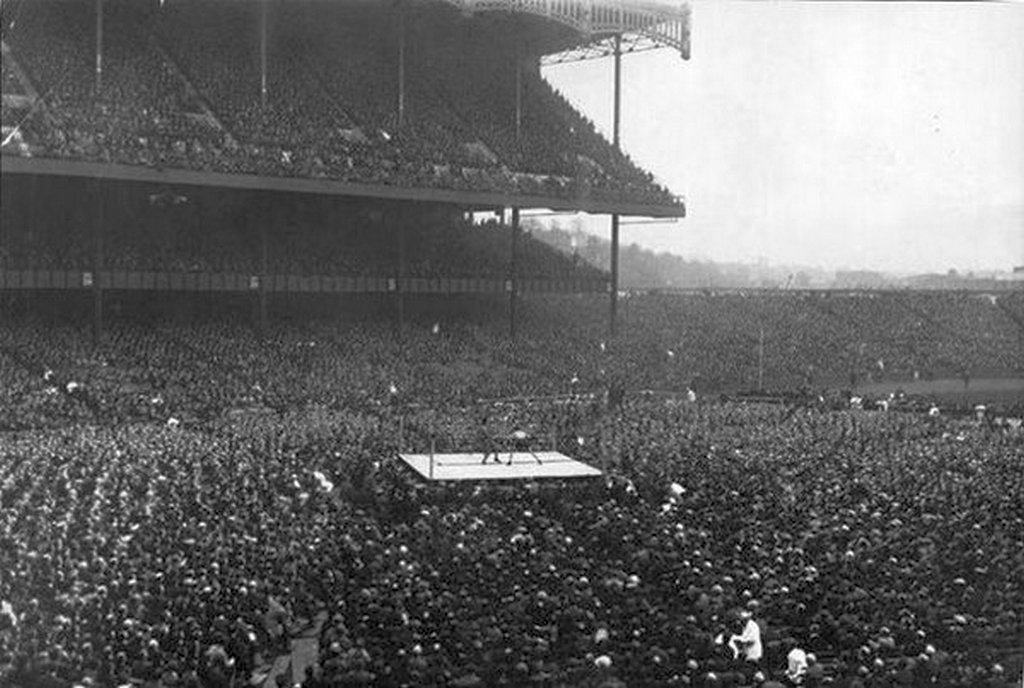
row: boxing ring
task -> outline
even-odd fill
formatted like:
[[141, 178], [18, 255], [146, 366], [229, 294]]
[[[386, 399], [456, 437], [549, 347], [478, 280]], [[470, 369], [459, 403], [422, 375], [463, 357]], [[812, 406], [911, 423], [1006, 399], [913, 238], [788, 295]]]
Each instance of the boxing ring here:
[[484, 452], [469, 453], [419, 454], [402, 453], [398, 455], [402, 461], [426, 480], [435, 481], [523, 480], [548, 479], [588, 478], [601, 476], [602, 472], [596, 468], [555, 451], [501, 451], [496, 456], [492, 453], [486, 462]]

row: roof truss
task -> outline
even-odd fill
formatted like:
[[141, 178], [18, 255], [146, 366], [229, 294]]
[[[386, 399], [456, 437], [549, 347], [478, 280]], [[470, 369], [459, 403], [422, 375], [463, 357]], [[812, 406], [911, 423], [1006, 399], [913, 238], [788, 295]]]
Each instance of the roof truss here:
[[[663, 2], [639, 2], [627, 0], [445, 0], [467, 14], [489, 11], [501, 11], [536, 15], [568, 26], [576, 30], [583, 37], [582, 45], [564, 52], [574, 54], [576, 60], [607, 55], [599, 46], [596, 53], [580, 52], [586, 45], [606, 43], [608, 38], [615, 35], [621, 35], [638, 45], [649, 45], [646, 49], [657, 47], [669, 47], [678, 50], [683, 59], [690, 59], [690, 8], [688, 4]], [[572, 61], [570, 59], [560, 59], [556, 62]]]

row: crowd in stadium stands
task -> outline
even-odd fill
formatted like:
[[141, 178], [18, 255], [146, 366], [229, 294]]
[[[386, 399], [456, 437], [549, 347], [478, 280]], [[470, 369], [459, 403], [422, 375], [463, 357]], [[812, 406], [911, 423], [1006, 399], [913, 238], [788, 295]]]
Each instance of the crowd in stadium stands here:
[[[927, 333], [912, 358], [893, 341], [874, 339], [857, 343], [850, 358], [845, 340], [857, 340], [856, 323], [822, 323], [808, 328], [806, 319], [819, 320], [813, 300], [801, 296], [726, 295], [631, 296], [622, 309], [622, 332], [614, 342], [605, 342], [606, 304], [602, 296], [521, 298], [519, 325], [531, 334], [523, 342], [509, 343], [504, 308], [484, 299], [473, 314], [441, 312], [427, 327], [412, 330], [400, 340], [392, 337], [391, 325], [341, 325], [313, 318], [303, 327], [283, 326], [262, 342], [247, 326], [226, 324], [157, 329], [127, 326], [112, 329], [103, 347], [93, 352], [84, 333], [74, 327], [8, 326], [2, 334], [6, 348], [30, 357], [38, 377], [49, 368], [60, 378], [83, 385], [99, 418], [152, 418], [151, 400], [159, 397], [161, 414], [188, 417], [199, 409], [208, 414], [258, 401], [276, 408], [314, 404], [367, 404], [389, 381], [428, 403], [483, 397], [562, 394], [627, 381], [632, 389], [695, 390], [702, 394], [756, 389], [759, 385], [759, 321], [751, 315], [769, 310], [780, 314], [764, 340], [763, 379], [766, 389], [852, 388], [849, 378], [852, 369], [858, 388], [873, 381], [911, 382], [940, 376], [960, 379], [964, 372], [975, 378], [1024, 370], [1020, 328], [980, 341], [970, 339], [970, 330]], [[8, 390], [21, 389], [25, 399], [46, 401], [45, 386], [27, 387], [17, 377], [8, 383]], [[914, 295], [914, 304], [938, 312], [951, 295]], [[366, 360], [373, 360], [381, 371], [369, 383], [366, 378]], [[954, 349], [963, 358], [944, 366], [943, 352]], [[34, 424], [10, 422], [18, 409], [12, 405], [7, 427], [30, 427]], [[974, 309], [983, 313], [994, 306], [979, 298]], [[115, 297], [110, 297], [107, 310], [121, 309]], [[886, 294], [884, 300], [903, 300], [909, 295]], [[289, 312], [302, 313], [297, 304], [284, 306]], [[1003, 327], [997, 312], [986, 316]], [[410, 360], [405, 350], [422, 354]]]
[[[0, 328], [0, 415], [14, 430], [0, 435], [0, 683], [18, 686], [122, 685], [132, 679], [154, 686], [236, 686], [287, 648], [287, 637], [317, 615], [326, 616], [306, 686], [709, 686], [794, 685], [785, 675], [790, 651], [809, 653], [800, 686], [1010, 686], [1021, 670], [1024, 592], [1024, 480], [1021, 429], [942, 414], [850, 411], [846, 400], [790, 405], [646, 396], [634, 391], [671, 372], [643, 362], [650, 351], [665, 351], [660, 331], [649, 329], [602, 343], [603, 319], [576, 298], [526, 309], [519, 343], [505, 342], [498, 317], [465, 309], [453, 320], [410, 326], [399, 340], [387, 322], [277, 324], [262, 338], [247, 327], [222, 320], [177, 325], [115, 323], [97, 348], [81, 328], [18, 315]], [[535, 448], [551, 447], [611, 470], [607, 480], [501, 487], [424, 488], [392, 458], [398, 449], [479, 450], [482, 417], [495, 435], [525, 427]], [[700, 314], [692, 303], [673, 310], [668, 297], [635, 297], [624, 312], [626, 333], [655, 316]], [[945, 308], [923, 299], [912, 307], [945, 326], [955, 318], [998, 320], [981, 305], [953, 297]], [[763, 653], [757, 662], [737, 661], [728, 640], [751, 620], [758, 624]], [[723, 319], [778, 304], [707, 296]], [[479, 398], [553, 393], [570, 399], [481, 404]], [[676, 321], [677, 334], [704, 326], [719, 336], [744, 324]], [[606, 404], [601, 394], [615, 384], [631, 390], [619, 406]], [[729, 343], [701, 360], [733, 355]]]
[[534, 70], [524, 67], [520, 70], [522, 120], [518, 135], [514, 118], [516, 107], [516, 64], [488, 58], [486, 46], [498, 38], [484, 32], [473, 48], [479, 59], [467, 59], [449, 50], [430, 54], [430, 58], [414, 63], [415, 77], [443, 94], [465, 121], [474, 123], [482, 138], [501, 159], [514, 161], [513, 167], [553, 178], [581, 179], [602, 193], [617, 191], [619, 199], [638, 198], [656, 202], [663, 194], [650, 174], [642, 170], [608, 144], [596, 130], [593, 123], [581, 116], [563, 96], [555, 91]]
[[[110, 209], [104, 225], [103, 266], [109, 270], [236, 273], [254, 276], [262, 271], [261, 222], [273, 228], [267, 232], [267, 268], [270, 274], [393, 277], [399, 274], [400, 256], [404, 256], [404, 275], [411, 277], [487, 277], [505, 279], [510, 271], [513, 229], [494, 220], [476, 224], [460, 217], [406, 222], [404, 229], [352, 213], [333, 221], [321, 214], [322, 208], [295, 203], [288, 215], [255, 217], [242, 199], [236, 203], [222, 197], [208, 203], [196, 198], [191, 203], [152, 205], [145, 202], [146, 194], [136, 193], [137, 206], [119, 214]], [[34, 231], [26, 232], [16, 212], [4, 217], [9, 224], [0, 243], [0, 269], [93, 270], [94, 244], [88, 225], [73, 215], [73, 203], [32, 210]], [[523, 231], [516, 241], [517, 274], [522, 278], [603, 279], [603, 273], [587, 263], [567, 256]]]
[[825, 292], [785, 293], [770, 292], [638, 296], [625, 299], [620, 307], [628, 321], [636, 324], [626, 336], [636, 336], [638, 353], [628, 374], [634, 377], [646, 370], [657, 370], [677, 388], [689, 384], [713, 388], [756, 384], [761, 353], [765, 376], [788, 386], [816, 387], [823, 380], [841, 380], [848, 386], [885, 379], [930, 379], [940, 374], [959, 376], [986, 370], [1019, 370], [1021, 363], [1021, 327], [1007, 312], [1013, 297], [900, 292], [842, 294]]
[[4, 153], [261, 175], [310, 177], [413, 187], [509, 192], [665, 204], [674, 203], [672, 195], [618, 152], [534, 72], [523, 81], [523, 136], [496, 141], [486, 133], [490, 122], [514, 120], [513, 78], [492, 100], [493, 74], [434, 68], [429, 73], [442, 84], [415, 78], [426, 64], [411, 65], [401, 124], [398, 117], [395, 57], [386, 53], [388, 24], [362, 9], [275, 5], [264, 92], [259, 55], [259, 14], [257, 6], [208, 3], [169, 3], [158, 10], [135, 4], [111, 4], [106, 8], [102, 81], [97, 88], [94, 68], [93, 7], [83, 3], [19, 3], [3, 7], [4, 40], [43, 96], [43, 105], [28, 112], [4, 110], [4, 126], [20, 126], [20, 140], [4, 147]]
[[[942, 376], [968, 379], [992, 371], [1024, 371], [1023, 312], [1020, 295], [925, 292], [815, 292], [753, 291], [740, 292], [628, 295], [619, 303], [626, 325], [620, 338], [632, 349], [632, 356], [609, 360], [607, 365], [584, 366], [598, 354], [591, 343], [601, 338], [600, 326], [607, 308], [602, 298], [579, 300], [559, 314], [538, 321], [563, 323], [564, 328], [547, 333], [549, 345], [567, 358], [559, 368], [565, 375], [604, 368], [608, 374], [642, 382], [646, 386], [710, 390], [752, 388], [761, 384], [810, 388], [840, 382], [849, 387], [880, 380], [926, 380]], [[106, 244], [104, 262], [109, 270], [217, 271], [247, 275], [258, 274], [260, 250], [252, 233], [211, 232], [181, 223], [175, 233], [127, 226]], [[398, 243], [392, 233], [354, 230], [276, 232], [268, 235], [269, 274], [395, 277], [398, 273]], [[456, 224], [442, 230], [409, 233], [405, 239], [408, 277], [479, 277], [503, 280], [509, 275], [510, 229], [494, 223], [473, 227]], [[66, 236], [60, 243], [12, 233], [5, 236], [0, 265], [8, 269], [92, 269], [90, 241]], [[519, 276], [532, 279], [600, 279], [601, 274], [524, 235], [518, 243]], [[538, 359], [525, 366], [542, 365], [548, 349], [539, 347]], [[554, 378], [542, 393], [563, 391]], [[557, 338], [575, 337], [569, 346]]]
[[16, 77], [13, 71], [5, 60], [2, 65], [2, 93], [6, 94], [9, 93], [17, 95], [23, 93], [23, 89], [20, 82]]

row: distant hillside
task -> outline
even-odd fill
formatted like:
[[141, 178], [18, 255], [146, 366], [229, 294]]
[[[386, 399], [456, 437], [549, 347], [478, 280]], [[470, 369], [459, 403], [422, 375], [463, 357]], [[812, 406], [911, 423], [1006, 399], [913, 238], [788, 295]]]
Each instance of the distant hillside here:
[[[752, 264], [722, 263], [687, 259], [673, 253], [652, 251], [631, 243], [620, 245], [620, 286], [625, 289], [682, 289], [703, 288], [790, 287], [799, 288], [828, 286], [833, 276], [821, 270]], [[586, 232], [579, 228], [564, 229], [555, 223], [548, 229], [540, 223], [528, 221], [525, 225], [531, 232], [533, 237], [606, 272], [610, 270], [610, 241]]]
[[[829, 289], [863, 290], [880, 289], [1003, 291], [1024, 289], [1024, 268], [1018, 273], [1000, 271], [958, 273], [954, 268], [943, 274], [901, 275], [871, 270], [843, 270], [829, 271], [817, 267], [732, 263], [687, 259], [676, 254], [645, 249], [634, 243], [620, 245], [620, 286], [624, 289], [689, 289], [734, 288]], [[565, 228], [554, 221], [549, 228], [537, 220], [527, 220], [524, 224], [533, 237], [572, 257], [575, 262], [589, 264], [607, 273], [610, 269], [610, 240], [584, 231], [581, 223], [574, 221], [571, 227]]]

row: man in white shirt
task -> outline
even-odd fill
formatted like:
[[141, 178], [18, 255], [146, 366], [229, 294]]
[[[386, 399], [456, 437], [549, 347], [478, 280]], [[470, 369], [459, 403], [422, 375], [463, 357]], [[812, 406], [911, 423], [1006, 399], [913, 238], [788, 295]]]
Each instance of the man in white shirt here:
[[726, 641], [725, 632], [718, 635], [715, 639], [715, 643], [720, 646], [727, 644], [732, 651], [733, 659], [737, 665], [737, 670], [741, 670], [744, 674], [751, 672], [761, 660], [763, 653], [760, 628], [749, 610], [744, 610], [737, 613], [732, 622], [732, 632]]
[[[757, 671], [763, 652], [760, 629], [750, 611], [744, 610], [734, 614], [731, 623], [731, 629], [724, 631], [715, 637], [715, 644], [721, 647], [727, 646], [731, 650], [733, 678], [740, 684], [748, 683]], [[727, 641], [726, 634], [730, 634]]]
[[792, 685], [800, 685], [803, 681], [808, 669], [808, 661], [806, 652], [799, 648], [792, 648], [787, 656], [787, 664], [786, 677]]
[[761, 660], [763, 653], [760, 628], [749, 610], [740, 611], [739, 619], [742, 624], [742, 630], [740, 634], [733, 634], [729, 640], [729, 645], [733, 650], [735, 658], [756, 663]]

